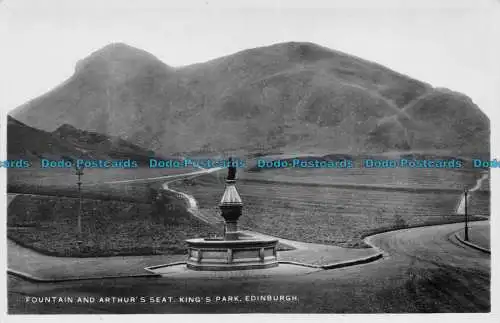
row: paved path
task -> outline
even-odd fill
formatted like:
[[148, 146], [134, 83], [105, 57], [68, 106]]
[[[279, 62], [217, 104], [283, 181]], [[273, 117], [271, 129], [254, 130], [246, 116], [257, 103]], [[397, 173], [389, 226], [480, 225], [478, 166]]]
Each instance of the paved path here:
[[[453, 238], [453, 233], [463, 230], [464, 223], [455, 223], [453, 224], [441, 225], [401, 230], [390, 232], [368, 237], [367, 242], [378, 246], [390, 255], [395, 255], [409, 257], [424, 262], [436, 264], [444, 264], [459, 268], [475, 268], [483, 270], [489, 270], [490, 260], [488, 256], [484, 256], [480, 251], [470, 250], [459, 243]], [[470, 223], [471, 228], [481, 227], [489, 224], [489, 221], [479, 221]]]
[[183, 264], [153, 269], [152, 271], [159, 274], [163, 277], [178, 279], [216, 279], [255, 278], [264, 278], [290, 276], [300, 276], [323, 270], [323, 269], [287, 263], [282, 263], [278, 265], [280, 266], [264, 269], [237, 270], [227, 271], [199, 271], [188, 269], [185, 264]]
[[128, 256], [85, 258], [63, 257], [56, 257], [45, 255], [21, 246], [8, 239], [8, 269], [26, 274], [35, 278], [47, 280], [50, 279], [66, 279], [109, 276], [122, 276], [131, 275], [148, 274], [144, 267], [158, 265], [170, 262], [180, 261], [185, 259], [185, 255], [145, 256]]
[[[301, 276], [291, 277], [253, 278], [230, 279], [221, 284], [220, 280], [199, 280], [193, 281], [164, 278], [127, 278], [116, 280], [73, 282], [61, 284], [34, 284], [9, 276], [9, 308], [11, 313], [220, 313], [260, 312], [334, 313], [373, 313], [388, 312], [392, 313], [421, 312], [488, 312], [490, 308], [490, 256], [481, 252], [467, 247], [454, 241], [454, 233], [463, 227], [463, 223], [400, 230], [372, 236], [368, 240], [389, 255], [382, 260], [363, 265], [316, 272]], [[62, 305], [46, 304], [34, 305], [26, 304], [22, 298], [26, 296], [106, 296], [115, 295], [132, 296], [136, 295], [155, 296], [187, 296], [242, 295], [290, 295], [299, 297], [299, 302], [289, 303], [270, 302], [248, 303], [226, 303], [202, 305], [177, 303], [135, 304], [82, 304]], [[482, 222], [473, 222], [470, 227], [480, 226]]]
[[[296, 249], [279, 253], [279, 261], [290, 261], [308, 264], [319, 265], [324, 265], [364, 258], [378, 253], [380, 251], [376, 248], [366, 248], [360, 249], [346, 248], [330, 245], [303, 242], [280, 238], [277, 238], [280, 242]], [[272, 236], [252, 231], [245, 230], [241, 232], [257, 237], [264, 238], [276, 238]]]

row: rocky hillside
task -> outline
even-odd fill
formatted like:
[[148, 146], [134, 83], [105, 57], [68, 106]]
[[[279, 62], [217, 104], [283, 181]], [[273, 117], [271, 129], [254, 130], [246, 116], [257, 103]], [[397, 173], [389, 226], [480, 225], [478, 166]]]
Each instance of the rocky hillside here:
[[129, 143], [117, 137], [111, 137], [93, 132], [83, 131], [68, 125], [63, 125], [53, 132], [49, 132], [41, 130], [28, 126], [9, 116], [7, 132], [8, 132], [7, 143], [8, 155], [9, 159], [20, 159], [22, 158], [34, 161], [39, 158], [58, 159], [75, 159], [79, 158], [94, 159], [132, 159], [146, 164], [149, 157], [155, 156], [154, 152], [145, 149]]
[[291, 42], [247, 50], [207, 62], [180, 68], [171, 68], [147, 52], [122, 44], [109, 45], [79, 62], [72, 77], [54, 90], [14, 110], [11, 115], [31, 126], [48, 131], [53, 131], [65, 124], [81, 129], [119, 137], [142, 147], [166, 154], [199, 151], [223, 151], [238, 149], [250, 152], [267, 151], [271, 149], [291, 151], [318, 150], [341, 153], [368, 153], [415, 150], [432, 151], [439, 150], [465, 155], [489, 152], [489, 120], [470, 99], [461, 94], [434, 88], [428, 84], [410, 78], [375, 63], [310, 43]]

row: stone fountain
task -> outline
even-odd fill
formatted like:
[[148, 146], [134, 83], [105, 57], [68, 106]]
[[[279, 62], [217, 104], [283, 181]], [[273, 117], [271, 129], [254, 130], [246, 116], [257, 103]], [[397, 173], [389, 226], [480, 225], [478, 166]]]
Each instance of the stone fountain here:
[[240, 232], [238, 228], [238, 220], [242, 214], [243, 204], [239, 194], [236, 188], [236, 169], [232, 164], [232, 159], [230, 158], [224, 193], [219, 204], [221, 215], [225, 221], [224, 237], [220, 238], [202, 238], [186, 240], [188, 247], [188, 251], [187, 268], [194, 270], [218, 271], [231, 270], [262, 269], [278, 266], [277, 253], [277, 239], [262, 239]]

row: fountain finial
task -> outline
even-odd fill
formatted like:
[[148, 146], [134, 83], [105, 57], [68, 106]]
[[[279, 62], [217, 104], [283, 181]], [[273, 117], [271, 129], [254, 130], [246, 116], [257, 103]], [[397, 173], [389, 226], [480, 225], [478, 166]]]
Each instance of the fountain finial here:
[[228, 174], [226, 180], [229, 181], [227, 182], [232, 181], [230, 182], [235, 181], [236, 177], [236, 167], [234, 167], [232, 157], [229, 157], [228, 162], [229, 163], [228, 170]]
[[237, 205], [241, 206], [242, 202], [240, 197], [237, 191], [235, 186], [236, 178], [236, 168], [233, 164], [233, 160], [231, 156], [228, 160], [229, 163], [228, 168], [228, 174], [226, 178], [226, 188], [220, 202], [220, 206], [237, 206]]

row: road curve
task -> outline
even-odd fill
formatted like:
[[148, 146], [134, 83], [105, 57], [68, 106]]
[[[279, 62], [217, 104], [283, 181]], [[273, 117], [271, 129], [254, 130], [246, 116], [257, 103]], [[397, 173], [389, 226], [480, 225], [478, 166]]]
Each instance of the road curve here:
[[[420, 261], [432, 263], [444, 263], [451, 266], [479, 268], [485, 270], [489, 270], [490, 259], [480, 253], [472, 251], [464, 247], [455, 240], [453, 233], [464, 229], [464, 223], [454, 223], [452, 224], [440, 225], [407, 229], [388, 232], [369, 237], [366, 240], [369, 244], [374, 245], [383, 250], [389, 255], [412, 258]], [[471, 228], [478, 227], [489, 226], [489, 221], [478, 221], [469, 223]]]

